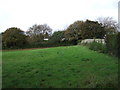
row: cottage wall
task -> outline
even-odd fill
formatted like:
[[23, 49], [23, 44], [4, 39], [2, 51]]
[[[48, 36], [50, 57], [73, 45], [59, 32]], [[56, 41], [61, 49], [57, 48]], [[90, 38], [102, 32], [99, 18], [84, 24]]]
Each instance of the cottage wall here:
[[82, 40], [81, 43], [81, 44], [86, 43], [92, 43], [93, 41], [97, 41], [96, 42], [105, 44], [105, 40], [103, 39], [84, 39], [86, 40]]

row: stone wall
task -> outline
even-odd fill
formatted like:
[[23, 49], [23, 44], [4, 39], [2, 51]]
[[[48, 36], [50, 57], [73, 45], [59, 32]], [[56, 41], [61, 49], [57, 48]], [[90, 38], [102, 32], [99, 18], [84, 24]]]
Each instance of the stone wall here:
[[96, 42], [105, 44], [105, 40], [103, 39], [85, 39], [81, 41], [81, 44], [86, 43], [92, 43], [93, 41], [97, 41]]

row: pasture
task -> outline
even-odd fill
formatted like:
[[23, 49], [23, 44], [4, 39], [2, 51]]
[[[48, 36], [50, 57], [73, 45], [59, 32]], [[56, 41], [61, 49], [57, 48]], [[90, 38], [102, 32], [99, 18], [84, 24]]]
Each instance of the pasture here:
[[2, 82], [3, 88], [113, 88], [117, 87], [118, 83], [118, 62], [117, 58], [90, 50], [87, 47], [83, 46], [67, 46], [65, 47], [61, 47], [42, 49], [27, 50], [15, 51], [3, 51], [2, 54]]

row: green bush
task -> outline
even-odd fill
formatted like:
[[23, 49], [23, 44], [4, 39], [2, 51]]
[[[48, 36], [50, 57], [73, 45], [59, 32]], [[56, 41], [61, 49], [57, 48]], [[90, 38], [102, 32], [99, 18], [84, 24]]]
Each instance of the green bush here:
[[117, 41], [118, 51], [118, 55], [117, 53], [118, 58], [120, 58], [120, 54], [119, 56], [120, 50], [120, 32], [119, 32], [117, 37]]
[[104, 44], [100, 43], [98, 43], [94, 41], [94, 42], [88, 44], [86, 45], [90, 48], [89, 49], [100, 52], [101, 53], [106, 53], [106, 46]]
[[81, 45], [81, 41], [83, 40], [78, 40], [77, 43], [77, 45]]
[[117, 35], [119, 34], [115, 33], [117, 34], [111, 34], [106, 36], [105, 43], [106, 41], [107, 52], [111, 55], [118, 56], [118, 48]]
[[52, 47], [65, 46], [72, 46], [73, 44], [72, 43], [67, 41], [61, 42], [55, 42], [49, 40], [47, 41], [43, 41], [34, 43], [30, 43], [24, 47], [27, 48], [39, 48]]

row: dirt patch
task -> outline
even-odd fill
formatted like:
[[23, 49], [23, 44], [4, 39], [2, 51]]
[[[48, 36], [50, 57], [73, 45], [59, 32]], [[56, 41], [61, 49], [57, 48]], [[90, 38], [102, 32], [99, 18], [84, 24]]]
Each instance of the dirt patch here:
[[4, 50], [0, 50], [1, 51], [17, 51], [28, 50], [41, 49], [54, 48], [56, 47], [46, 47], [44, 48], [32, 48], [20, 49], [16, 49]]

